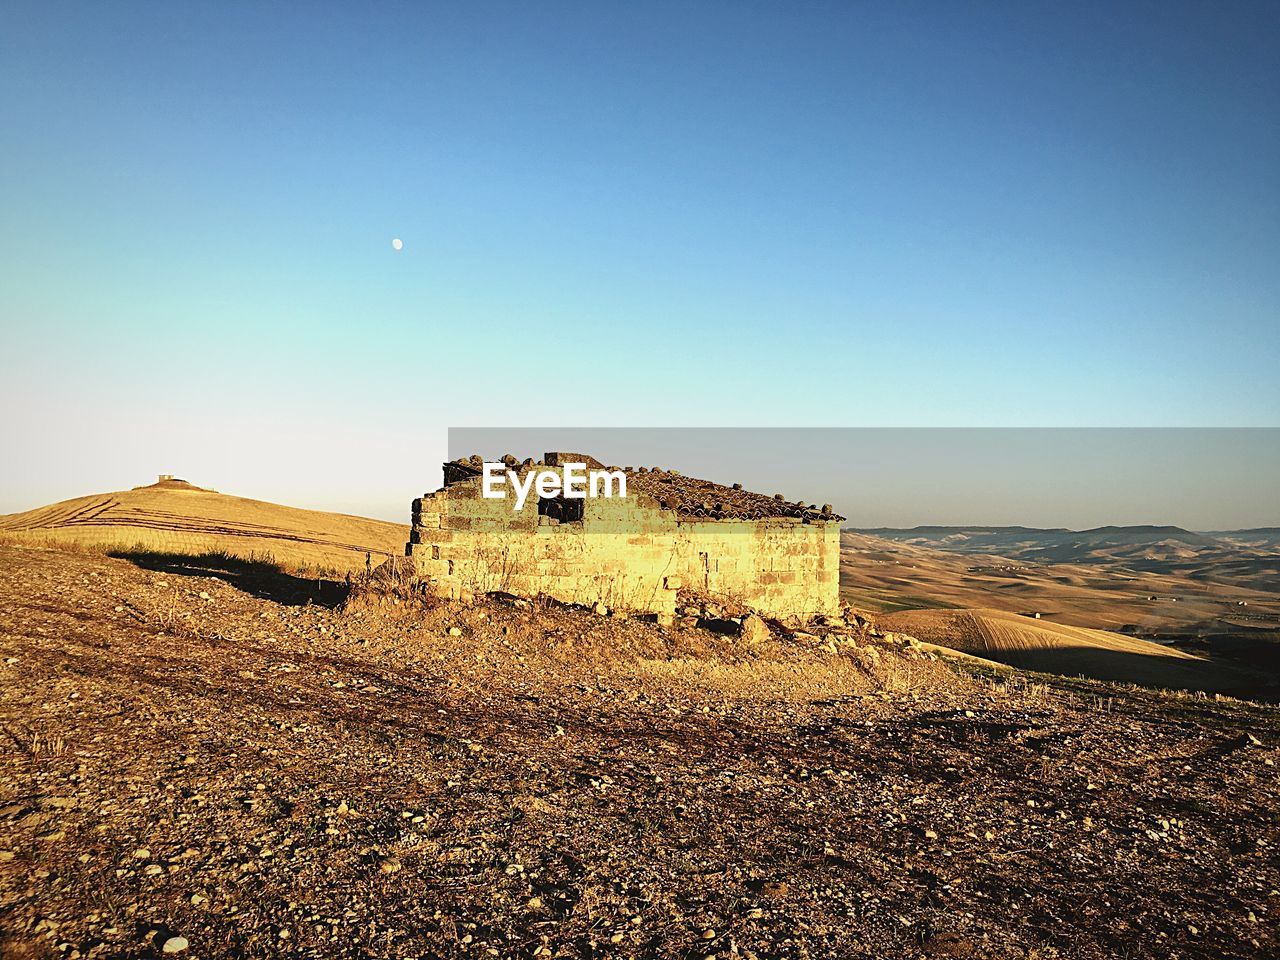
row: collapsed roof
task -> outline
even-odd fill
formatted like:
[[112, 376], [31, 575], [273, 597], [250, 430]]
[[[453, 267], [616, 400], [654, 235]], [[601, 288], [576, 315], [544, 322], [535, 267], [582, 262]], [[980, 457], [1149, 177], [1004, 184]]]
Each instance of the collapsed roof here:
[[[830, 504], [819, 506], [788, 500], [781, 494], [768, 495], [747, 491], [739, 484], [726, 485], [683, 475], [678, 471], [652, 467], [608, 467], [590, 455], [549, 451], [540, 462], [531, 458], [521, 461], [508, 454], [498, 461], [519, 472], [536, 467], [561, 466], [567, 463], [583, 463], [589, 469], [621, 470], [625, 474], [629, 491], [638, 491], [653, 497], [661, 507], [675, 511], [681, 518], [723, 520], [752, 520], [789, 517], [807, 520], [839, 521], [845, 518], [835, 514]], [[482, 476], [484, 460], [478, 453], [443, 464], [446, 486]]]

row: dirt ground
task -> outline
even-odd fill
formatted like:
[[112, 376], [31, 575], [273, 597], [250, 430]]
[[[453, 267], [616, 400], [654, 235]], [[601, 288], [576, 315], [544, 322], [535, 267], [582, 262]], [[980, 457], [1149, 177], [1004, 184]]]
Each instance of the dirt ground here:
[[282, 956], [315, 957], [1258, 957], [1275, 955], [1280, 907], [1280, 716], [1274, 707], [1079, 681], [967, 676], [912, 648], [787, 636], [754, 648], [702, 628], [673, 629], [498, 599], [426, 610], [373, 602], [337, 606], [343, 590], [270, 572], [0, 546], [0, 954], [5, 957]]

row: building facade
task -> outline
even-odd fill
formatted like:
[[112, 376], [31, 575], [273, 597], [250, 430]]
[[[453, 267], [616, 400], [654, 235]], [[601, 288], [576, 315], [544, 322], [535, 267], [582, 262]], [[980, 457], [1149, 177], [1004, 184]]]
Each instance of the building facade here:
[[[745, 606], [769, 617], [804, 620], [839, 612], [839, 518], [828, 505], [820, 508], [723, 485], [656, 468], [620, 468], [627, 481], [626, 497], [576, 499], [530, 495], [521, 509], [513, 509], [515, 498], [493, 499], [482, 496], [483, 459], [475, 456], [444, 464], [445, 487], [414, 501], [411, 538], [407, 548], [418, 575], [440, 596], [457, 597], [492, 591], [527, 597], [548, 596], [563, 602], [605, 606], [624, 613], [651, 615], [666, 623], [674, 615], [681, 592]], [[539, 461], [504, 458], [504, 466], [522, 478], [575, 463], [606, 470], [594, 457], [553, 451]]]

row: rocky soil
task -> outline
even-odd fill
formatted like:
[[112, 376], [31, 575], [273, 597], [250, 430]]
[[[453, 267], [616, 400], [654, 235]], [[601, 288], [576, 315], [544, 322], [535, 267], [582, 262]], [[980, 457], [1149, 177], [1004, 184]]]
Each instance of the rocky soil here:
[[1274, 707], [1074, 681], [965, 675], [919, 651], [865, 641], [778, 635], [755, 644], [689, 625], [674, 629], [494, 598], [427, 609], [373, 599], [338, 607], [341, 589], [272, 572], [0, 547], [0, 955], [7, 957], [864, 957], [1258, 957], [1275, 955], [1280, 908], [1280, 788], [1276, 780], [1280, 717]]

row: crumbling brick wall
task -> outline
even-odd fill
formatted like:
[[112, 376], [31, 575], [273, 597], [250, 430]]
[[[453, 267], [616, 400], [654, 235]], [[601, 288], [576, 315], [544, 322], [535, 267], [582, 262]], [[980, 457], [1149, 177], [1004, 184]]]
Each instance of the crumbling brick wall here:
[[684, 521], [679, 524], [678, 569], [684, 583], [709, 596], [732, 598], [760, 612], [780, 618], [797, 617], [802, 620], [836, 613], [839, 608], [839, 522], [803, 522], [789, 517], [755, 520]]
[[679, 585], [675, 557], [676, 518], [632, 498], [591, 500], [581, 522], [559, 524], [539, 515], [536, 496], [531, 496], [520, 511], [512, 511], [512, 501], [482, 498], [478, 479], [456, 482], [415, 502], [410, 551], [420, 576], [429, 579], [439, 594], [454, 597], [470, 592], [505, 592], [522, 596], [550, 596], [568, 603], [603, 604], [614, 609], [669, 617], [673, 614]]
[[604, 605], [619, 611], [654, 615], [666, 622], [675, 613], [678, 589], [684, 584], [710, 596], [736, 600], [770, 616], [807, 618], [838, 611], [839, 528], [836, 522], [808, 522], [788, 517], [747, 520], [691, 520], [661, 506], [653, 497], [638, 492], [625, 498], [587, 499], [581, 521], [558, 524], [539, 514], [536, 494], [515, 512], [511, 500], [482, 498], [480, 478], [457, 477], [443, 489], [414, 502], [413, 527], [408, 551], [418, 571], [442, 597], [498, 591], [529, 597], [544, 595], [566, 602]]

